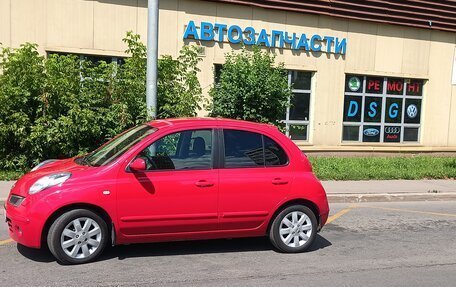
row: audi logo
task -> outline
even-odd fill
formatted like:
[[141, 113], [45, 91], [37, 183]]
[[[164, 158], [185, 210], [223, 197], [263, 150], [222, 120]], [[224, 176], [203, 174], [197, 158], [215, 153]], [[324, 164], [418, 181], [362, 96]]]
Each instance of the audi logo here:
[[399, 134], [401, 130], [401, 128], [399, 127], [385, 127], [385, 133], [390, 134]]

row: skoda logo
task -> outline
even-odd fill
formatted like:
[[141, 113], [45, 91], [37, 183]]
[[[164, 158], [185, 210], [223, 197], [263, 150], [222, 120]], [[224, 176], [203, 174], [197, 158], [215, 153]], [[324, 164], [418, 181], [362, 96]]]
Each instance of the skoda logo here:
[[410, 104], [407, 108], [407, 113], [408, 117], [412, 119], [416, 117], [418, 113], [418, 109], [416, 105], [412, 104]]
[[359, 78], [357, 77], [351, 77], [348, 82], [348, 86], [351, 91], [355, 92], [359, 90], [361, 85], [361, 82]]
[[375, 136], [379, 134], [379, 130], [374, 128], [368, 128], [370, 129], [365, 129], [363, 132], [365, 136]]
[[401, 127], [385, 127], [385, 133], [390, 134], [399, 134], [401, 129], [399, 128]]

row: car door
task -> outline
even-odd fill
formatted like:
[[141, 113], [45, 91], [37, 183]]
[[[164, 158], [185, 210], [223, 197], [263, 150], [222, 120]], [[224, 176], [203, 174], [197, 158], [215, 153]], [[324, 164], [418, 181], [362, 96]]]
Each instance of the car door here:
[[141, 235], [172, 234], [176, 233], [210, 231], [217, 229], [218, 220], [217, 205], [218, 181], [218, 170], [213, 168], [213, 149], [214, 133], [213, 129], [196, 129], [176, 132], [167, 135], [155, 141], [137, 155], [146, 161], [146, 168], [144, 172], [121, 171], [118, 184], [118, 221], [120, 232], [124, 235]]
[[290, 189], [292, 178], [289, 170], [287, 154], [279, 144], [269, 137], [258, 132], [236, 129], [222, 129], [223, 152], [224, 158], [222, 162], [223, 167], [220, 171], [219, 205], [220, 221], [220, 228], [224, 230], [245, 229], [253, 229], [262, 225], [276, 206], [286, 195]]

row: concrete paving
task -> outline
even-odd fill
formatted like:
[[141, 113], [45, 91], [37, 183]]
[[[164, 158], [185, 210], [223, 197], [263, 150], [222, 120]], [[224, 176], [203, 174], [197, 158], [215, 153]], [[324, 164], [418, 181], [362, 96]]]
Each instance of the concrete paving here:
[[[366, 202], [403, 201], [436, 201], [456, 200], [456, 180], [398, 180], [378, 181], [375, 180], [371, 181], [322, 181], [328, 196], [329, 201], [333, 203]], [[0, 203], [3, 203], [6, 199], [14, 181], [0, 181]]]
[[396, 201], [419, 201], [456, 200], [456, 180], [386, 180], [380, 181], [375, 180], [371, 181], [323, 181], [322, 183], [328, 195], [329, 201], [334, 203], [347, 202], [373, 202]]
[[0, 202], [2, 205], [8, 196], [9, 192], [11, 188], [15, 182], [16, 181], [0, 181]]
[[17, 286], [205, 286], [383, 286], [456, 286], [456, 206], [454, 202], [391, 202], [385, 203], [331, 204], [330, 223], [323, 228], [308, 252], [297, 254], [284, 254], [273, 250], [268, 238], [256, 238], [139, 244], [109, 248], [98, 261], [89, 264], [74, 266], [62, 266], [57, 264], [49, 252], [26, 248], [10, 242], [1, 245], [1, 240], [7, 238], [6, 224], [0, 224], [0, 286], [10, 287]]

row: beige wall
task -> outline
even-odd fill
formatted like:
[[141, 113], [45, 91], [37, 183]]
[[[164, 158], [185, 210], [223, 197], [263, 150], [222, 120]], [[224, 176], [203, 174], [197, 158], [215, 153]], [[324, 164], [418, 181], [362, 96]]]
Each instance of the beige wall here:
[[[277, 56], [277, 61], [284, 62], [288, 69], [315, 71], [314, 75], [310, 139], [309, 143], [299, 143], [304, 149], [341, 150], [456, 150], [456, 86], [451, 86], [451, 75], [456, 42], [456, 33], [436, 31], [310, 15], [194, 0], [160, 0], [159, 53], [175, 56], [183, 45], [196, 43], [183, 41], [184, 27], [190, 20], [236, 24], [242, 27], [252, 26], [257, 30], [262, 28], [301, 33], [327, 35], [347, 38], [347, 55], [341, 56], [300, 52], [296, 54], [289, 50], [271, 49]], [[5, 46], [15, 47], [27, 41], [39, 43], [42, 54], [47, 50], [113, 55], [122, 55], [126, 47], [121, 40], [129, 29], [140, 34], [145, 42], [147, 27], [147, 0], [0, 0], [0, 41]], [[426, 79], [423, 99], [421, 142], [413, 145], [357, 144], [341, 144], [344, 83], [345, 73], [352, 73], [419, 78]], [[205, 50], [199, 77], [205, 94], [213, 83], [213, 63], [223, 63], [225, 53], [240, 47], [224, 43], [203, 43]]]

